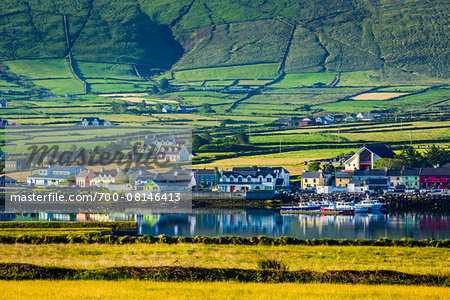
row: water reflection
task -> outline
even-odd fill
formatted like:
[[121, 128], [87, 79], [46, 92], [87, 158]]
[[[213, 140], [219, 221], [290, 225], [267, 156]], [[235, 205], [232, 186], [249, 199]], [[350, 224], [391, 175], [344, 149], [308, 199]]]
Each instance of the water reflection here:
[[446, 215], [418, 213], [390, 214], [357, 214], [353, 216], [319, 215], [282, 215], [276, 210], [198, 210], [188, 214], [157, 214], [139, 215], [119, 213], [115, 214], [50, 214], [44, 213], [19, 215], [13, 214], [0, 216], [4, 220], [27, 221], [35, 220], [58, 221], [111, 221], [115, 220], [132, 221], [137, 221], [140, 234], [183, 236], [194, 236], [199, 235], [216, 236], [220, 235], [253, 236], [264, 235], [273, 237], [282, 236], [291, 236], [303, 239], [321, 238], [376, 239], [380, 237], [386, 237], [395, 239], [406, 237], [417, 239], [433, 238], [438, 239], [450, 239], [450, 216]]

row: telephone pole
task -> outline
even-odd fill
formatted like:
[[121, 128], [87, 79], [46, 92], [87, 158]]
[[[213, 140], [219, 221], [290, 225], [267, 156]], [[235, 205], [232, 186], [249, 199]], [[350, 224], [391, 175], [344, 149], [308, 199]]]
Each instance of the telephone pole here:
[[279, 151], [279, 154], [281, 158], [281, 139], [280, 137]]

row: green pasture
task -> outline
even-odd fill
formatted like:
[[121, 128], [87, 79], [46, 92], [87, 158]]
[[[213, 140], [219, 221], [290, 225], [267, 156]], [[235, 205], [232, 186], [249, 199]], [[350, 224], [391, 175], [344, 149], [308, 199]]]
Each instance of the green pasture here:
[[73, 76], [70, 71], [68, 62], [62, 58], [60, 59], [46, 59], [24, 60], [18, 60], [4, 61], [3, 64], [5, 64], [11, 72], [20, 75], [28, 77], [32, 79], [49, 78], [72, 78]]
[[127, 64], [100, 63], [95, 62], [76, 61], [76, 67], [79, 72], [79, 76], [83, 78], [112, 78], [134, 80], [140, 80], [135, 71], [133, 65]]
[[219, 80], [244, 79], [271, 79], [276, 77], [279, 65], [278, 63], [269, 63], [267, 64], [261, 64], [243, 65], [224, 67], [203, 68], [190, 70], [175, 71], [173, 72], [175, 80], [187, 80], [191, 81], [208, 80], [216, 79]]
[[285, 75], [282, 80], [270, 86], [272, 87], [281, 88], [293, 88], [298, 87], [301, 85], [306, 86], [310, 86], [316, 83], [321, 82], [327, 84], [333, 80], [335, 76], [335, 72], [323, 72], [321, 73], [309, 73], [287, 74]]
[[74, 79], [46, 79], [34, 80], [33, 83], [45, 89], [54, 94], [62, 95], [69, 94], [84, 94], [84, 87], [81, 81], [77, 80], [73, 78]]

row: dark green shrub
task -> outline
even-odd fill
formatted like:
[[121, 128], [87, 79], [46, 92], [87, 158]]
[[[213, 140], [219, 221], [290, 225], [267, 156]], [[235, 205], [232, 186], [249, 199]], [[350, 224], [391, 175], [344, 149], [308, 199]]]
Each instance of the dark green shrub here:
[[286, 265], [282, 262], [275, 259], [271, 259], [265, 258], [266, 259], [261, 259], [257, 261], [257, 268], [263, 270], [269, 269], [274, 270], [286, 270], [288, 269]]

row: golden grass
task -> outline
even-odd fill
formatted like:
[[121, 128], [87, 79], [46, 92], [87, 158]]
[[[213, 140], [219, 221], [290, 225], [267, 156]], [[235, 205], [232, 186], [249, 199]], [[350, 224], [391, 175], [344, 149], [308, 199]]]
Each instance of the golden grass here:
[[257, 261], [267, 258], [275, 259], [286, 265], [289, 270], [307, 270], [323, 272], [330, 270], [390, 270], [418, 274], [439, 274], [448, 275], [450, 271], [450, 250], [442, 248], [375, 247], [371, 246], [352, 247], [348, 246], [247, 246], [187, 244], [173, 244], [106, 245], [102, 244], [85, 245], [81, 244], [54, 244], [42, 245], [14, 244], [10, 245], [2, 244], [0, 248], [0, 262], [9, 263], [17, 262], [34, 264], [44, 266], [54, 266], [74, 268], [97, 268], [127, 266], [181, 266], [188, 267], [257, 269]]
[[387, 100], [401, 96], [406, 95], [410, 94], [409, 93], [399, 92], [384, 92], [380, 93], [366, 93], [362, 94], [352, 97], [352, 99], [357, 100]]
[[3, 299], [141, 299], [234, 299], [242, 298], [255, 299], [281, 299], [285, 298], [302, 299], [353, 299], [357, 298], [370, 299], [448, 299], [450, 288], [438, 287], [386, 285], [373, 286], [365, 285], [325, 284], [299, 284], [289, 283], [275, 284], [253, 283], [218, 282], [207, 283], [201, 282], [190, 283], [186, 282], [155, 282], [128, 280], [123, 281], [39, 281], [0, 281], [1, 294]]

